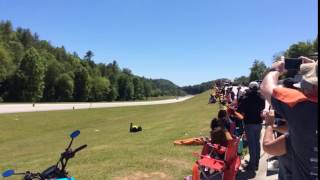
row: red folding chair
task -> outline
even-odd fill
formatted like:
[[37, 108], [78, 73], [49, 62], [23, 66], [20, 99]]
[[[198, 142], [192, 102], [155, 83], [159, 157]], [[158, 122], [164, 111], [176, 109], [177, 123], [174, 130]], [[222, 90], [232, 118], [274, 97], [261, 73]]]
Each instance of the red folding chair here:
[[239, 138], [235, 138], [229, 141], [227, 148], [216, 144], [206, 143], [203, 147], [201, 154], [195, 154], [201, 158], [194, 163], [193, 169], [192, 180], [214, 180], [218, 179], [223, 180], [235, 180], [238, 171], [241, 163], [240, 158], [238, 154], [238, 148]]

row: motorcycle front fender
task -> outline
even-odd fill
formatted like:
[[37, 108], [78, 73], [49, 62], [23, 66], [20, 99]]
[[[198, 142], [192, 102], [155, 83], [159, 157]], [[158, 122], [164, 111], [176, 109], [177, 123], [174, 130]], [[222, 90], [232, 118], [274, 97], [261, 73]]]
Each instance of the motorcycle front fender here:
[[74, 177], [69, 177], [71, 178], [64, 178], [54, 179], [57, 180], [75, 180]]

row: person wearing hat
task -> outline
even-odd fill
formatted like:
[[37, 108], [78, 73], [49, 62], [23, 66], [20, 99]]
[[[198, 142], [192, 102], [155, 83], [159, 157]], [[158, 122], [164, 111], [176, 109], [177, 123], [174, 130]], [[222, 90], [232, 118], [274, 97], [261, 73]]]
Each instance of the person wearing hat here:
[[[299, 57], [302, 59], [302, 63], [300, 67], [299, 74], [302, 77], [300, 82], [292, 85], [297, 89], [281, 87], [277, 85], [279, 76], [286, 71], [284, 67], [284, 57], [280, 61], [273, 64], [273, 70], [266, 75], [261, 85], [261, 93], [273, 107], [275, 111], [281, 115], [288, 122], [288, 130], [289, 136], [282, 141], [277, 143], [278, 144], [277, 148], [272, 149], [273, 154], [276, 154], [280, 156], [286, 154], [291, 157], [292, 160], [290, 166], [293, 180], [307, 179], [309, 180], [318, 179], [318, 105], [317, 107], [318, 99], [318, 63], [306, 57]], [[266, 131], [271, 131], [272, 125], [271, 123], [266, 125]], [[272, 139], [271, 135], [268, 139]]]
[[249, 83], [249, 90], [244, 96], [239, 105], [237, 110], [243, 115], [244, 126], [244, 130], [248, 141], [249, 151], [250, 158], [248, 164], [243, 169], [250, 171], [254, 171], [258, 170], [259, 166], [260, 156], [260, 138], [262, 127], [262, 122], [261, 113], [265, 107], [265, 102], [264, 98], [260, 95], [259, 88], [259, 84], [254, 81]]

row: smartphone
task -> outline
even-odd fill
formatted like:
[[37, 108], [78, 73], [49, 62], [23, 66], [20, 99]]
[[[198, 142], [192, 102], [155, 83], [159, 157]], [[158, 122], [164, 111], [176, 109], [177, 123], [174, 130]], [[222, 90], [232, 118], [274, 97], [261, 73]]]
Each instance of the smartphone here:
[[298, 58], [285, 58], [285, 69], [290, 70], [294, 70], [298, 71], [300, 70], [300, 66], [302, 63], [302, 59]]

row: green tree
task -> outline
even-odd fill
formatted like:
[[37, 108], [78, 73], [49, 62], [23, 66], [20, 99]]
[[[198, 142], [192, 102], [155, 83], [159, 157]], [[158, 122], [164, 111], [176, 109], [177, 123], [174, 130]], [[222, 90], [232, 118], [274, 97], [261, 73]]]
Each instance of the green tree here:
[[315, 40], [313, 42], [313, 50], [314, 52], [318, 52], [318, 35]]
[[17, 89], [18, 93], [18, 99], [22, 101], [30, 101], [34, 102], [39, 100], [42, 98], [44, 86], [44, 82], [45, 68], [44, 63], [42, 59], [35, 48], [31, 48], [26, 51], [26, 53], [21, 61], [20, 66], [18, 70], [17, 75], [18, 85], [20, 82], [21, 89]]
[[14, 64], [18, 65], [23, 57], [24, 53], [24, 49], [23, 45], [19, 42], [15, 41], [9, 41], [8, 44], [10, 51], [11, 57], [14, 59], [12, 59], [14, 63]]
[[58, 75], [55, 85], [55, 97], [57, 101], [71, 101], [73, 98], [73, 92], [74, 86], [73, 79], [67, 74], [63, 74], [59, 76]]
[[[57, 87], [56, 86], [56, 81], [62, 72], [62, 68], [60, 63], [58, 63], [54, 58], [47, 67], [47, 69], [44, 80], [45, 84], [45, 86], [43, 96], [43, 100], [46, 101], [55, 101], [57, 96], [57, 95], [55, 91]], [[69, 93], [61, 93], [64, 94], [65, 95], [58, 96], [60, 99], [61, 100], [66, 100], [70, 97], [69, 96], [64, 96]], [[64, 83], [67, 84], [66, 81], [67, 79], [69, 84], [70, 80], [65, 77], [62, 78], [64, 78], [63, 83], [61, 82], [60, 81], [60, 85]], [[60, 92], [63, 92], [61, 91], [63, 90], [59, 89]], [[63, 88], [63, 87], [64, 86], [60, 87]], [[68, 90], [67, 90], [65, 91], [70, 91]]]
[[112, 85], [116, 84], [117, 83], [117, 79], [120, 73], [120, 69], [117, 62], [116, 61], [112, 61], [114, 62], [108, 64], [106, 67], [106, 68], [103, 73], [110, 81]]
[[263, 61], [255, 60], [254, 61], [252, 67], [250, 69], [249, 81], [252, 82], [250, 81], [262, 80], [263, 76], [267, 69], [267, 68]]
[[13, 29], [12, 24], [11, 22], [7, 20], [8, 21], [1, 21], [0, 24], [0, 38], [1, 38], [6, 42], [8, 42], [11, 38], [12, 32], [13, 34]]
[[33, 44], [34, 39], [33, 38], [31, 31], [29, 29], [25, 29], [18, 27], [17, 30], [17, 36], [22, 44], [23, 44], [24, 48], [27, 49], [31, 48]]
[[10, 57], [8, 51], [4, 48], [1, 46], [0, 47], [0, 84], [4, 81], [9, 74], [10, 61]]
[[94, 57], [94, 53], [90, 50], [88, 51], [87, 51], [84, 57], [85, 62], [87, 62], [90, 67], [93, 68], [95, 67], [95, 64], [93, 60], [92, 59], [93, 55]]
[[89, 96], [89, 88], [90, 90], [89, 83], [89, 74], [87, 70], [83, 67], [80, 66], [75, 72], [74, 75], [74, 100], [79, 101], [87, 101]]
[[106, 65], [101, 72], [101, 73], [103, 76], [108, 78], [111, 84], [111, 90], [109, 94], [108, 95], [108, 101], [113, 101], [117, 99], [119, 99], [119, 91], [118, 78], [120, 74], [120, 69], [117, 62], [115, 61], [113, 61], [113, 62]]
[[95, 55], [94, 54], [90, 49], [89, 51], [87, 51], [84, 57], [85, 60], [89, 60], [89, 61], [93, 59], [91, 58]]
[[144, 89], [142, 81], [137, 77], [135, 77], [133, 78], [134, 92], [134, 99], [138, 99], [139, 100], [144, 98]]
[[119, 95], [118, 92], [118, 87], [116, 86], [112, 86], [111, 84], [110, 91], [107, 96], [107, 100], [109, 101], [113, 101], [117, 99]]
[[53, 52], [57, 60], [61, 62], [65, 62], [66, 61], [68, 57], [67, 58], [67, 53], [64, 46], [59, 47], [55, 48]]
[[151, 83], [146, 80], [144, 80], [143, 82], [144, 92], [143, 90], [144, 94], [144, 95], [146, 98], [151, 97], [152, 93], [152, 87]]
[[119, 100], [129, 100], [133, 99], [134, 92], [134, 88], [132, 78], [129, 76], [125, 74], [121, 74], [118, 80], [119, 94]]
[[301, 56], [307, 56], [307, 57], [313, 54], [313, 44], [310, 42], [299, 42], [296, 44], [291, 45], [287, 51], [286, 52], [286, 56], [292, 58], [297, 58]]
[[93, 101], [103, 101], [108, 100], [108, 97], [107, 97], [111, 90], [110, 88], [110, 84], [109, 80], [103, 77], [93, 77], [91, 83], [91, 88], [90, 95], [91, 93], [90, 100]]
[[234, 79], [234, 83], [239, 85], [243, 85], [247, 86], [249, 83], [249, 78], [245, 76], [241, 76], [239, 77]]

